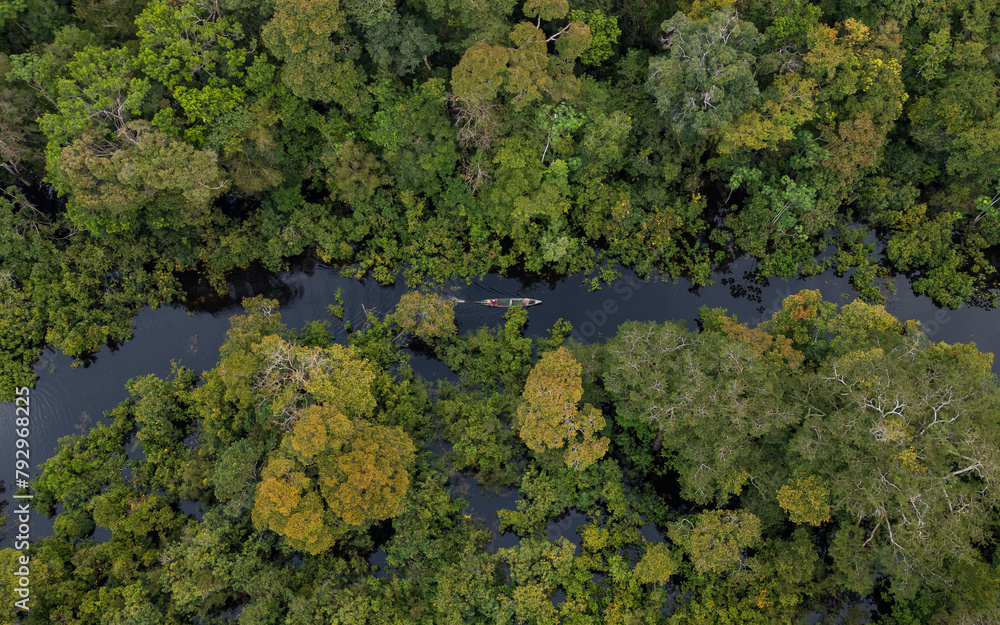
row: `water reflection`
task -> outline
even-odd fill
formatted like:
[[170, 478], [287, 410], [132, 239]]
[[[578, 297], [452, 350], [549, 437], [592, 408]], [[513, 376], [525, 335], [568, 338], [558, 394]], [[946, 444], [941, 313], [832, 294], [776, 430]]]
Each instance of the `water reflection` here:
[[[391, 286], [344, 278], [337, 270], [305, 259], [293, 271], [277, 274], [252, 269], [235, 277], [223, 298], [191, 280], [190, 296], [184, 304], [140, 311], [134, 320], [134, 339], [99, 351], [87, 366], [73, 368], [71, 358], [51, 351], [44, 352], [34, 371], [40, 377], [32, 395], [32, 475], [37, 475], [42, 462], [52, 456], [61, 436], [81, 433], [105, 418], [101, 416], [127, 397], [124, 386], [127, 379], [151, 373], [163, 377], [170, 375], [172, 360], [199, 373], [214, 366], [229, 326], [228, 317], [242, 311], [238, 303], [246, 296], [261, 294], [281, 300], [283, 322], [297, 328], [314, 319], [326, 319], [337, 342], [346, 342], [347, 333], [342, 322], [329, 316], [327, 309], [339, 288], [343, 293], [344, 319], [357, 329], [365, 325], [368, 313], [389, 314], [407, 289], [401, 277]], [[753, 262], [744, 259], [734, 262], [727, 273], [715, 275], [716, 285], [692, 289], [688, 282], [668, 283], [642, 280], [625, 270], [621, 279], [599, 291], [589, 291], [587, 276], [577, 274], [554, 281], [528, 283], [492, 275], [470, 285], [458, 280], [444, 285], [441, 290], [468, 299], [481, 299], [499, 294], [540, 298], [544, 304], [530, 309], [527, 334], [542, 337], [560, 317], [573, 324], [573, 336], [585, 342], [612, 336], [625, 320], [685, 320], [693, 330], [700, 306], [723, 307], [752, 325], [772, 316], [784, 298], [805, 288], [820, 290], [826, 300], [842, 304], [855, 298], [846, 277], [838, 278], [830, 271], [809, 279], [771, 280], [762, 285], [752, 278]], [[905, 277], [895, 278], [896, 293], [888, 295], [887, 310], [901, 319], [917, 319], [932, 339], [951, 343], [974, 341], [981, 350], [995, 353], [1000, 347], [1000, 330], [995, 311], [967, 306], [955, 311], [939, 309], [926, 297], [914, 295]], [[502, 323], [503, 311], [470, 304], [456, 306], [456, 316], [461, 331]], [[427, 380], [452, 376], [442, 364], [424, 355], [413, 354], [410, 361], [416, 373]], [[488, 496], [470, 490], [471, 508], [493, 523], [496, 509], [511, 505], [488, 502]], [[0, 457], [13, 458], [14, 436], [12, 427], [0, 428]], [[51, 521], [33, 514], [33, 537], [51, 534]], [[506, 535], [497, 535], [494, 549], [512, 544]], [[13, 416], [14, 405], [7, 403], [0, 410]], [[3, 472], [10, 483], [11, 467]], [[1000, 362], [994, 362], [994, 371], [1000, 371]], [[4, 496], [9, 499], [13, 492], [9, 487]]]
[[452, 497], [466, 501], [468, 505], [460, 511], [482, 524], [490, 533], [492, 539], [486, 549], [495, 554], [500, 548], [509, 548], [517, 545], [519, 538], [511, 532], [500, 532], [498, 511], [504, 509], [516, 510], [519, 495], [516, 489], [504, 488], [493, 491], [484, 489], [474, 476], [457, 473], [451, 479], [450, 490]]
[[186, 515], [195, 519], [200, 522], [203, 518], [206, 511], [200, 502], [185, 500], [180, 500], [179, 505], [179, 510]]
[[457, 383], [460, 376], [452, 371], [449, 367], [442, 362], [427, 355], [419, 353], [415, 353], [408, 350], [409, 358], [409, 363], [418, 377], [431, 382], [439, 380], [445, 380], [452, 383]]

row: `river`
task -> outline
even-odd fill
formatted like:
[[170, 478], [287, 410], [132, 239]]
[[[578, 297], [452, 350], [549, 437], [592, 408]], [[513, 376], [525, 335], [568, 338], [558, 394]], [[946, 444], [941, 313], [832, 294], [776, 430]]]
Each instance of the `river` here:
[[[134, 338], [121, 345], [102, 349], [86, 366], [73, 367], [70, 357], [46, 350], [35, 369], [39, 379], [31, 393], [31, 424], [30, 441], [32, 475], [38, 475], [41, 464], [53, 454], [61, 436], [83, 433], [128, 395], [123, 386], [128, 379], [145, 374], [168, 375], [173, 361], [200, 372], [214, 367], [228, 327], [228, 317], [242, 311], [236, 302], [257, 292], [280, 300], [283, 323], [296, 328], [313, 319], [329, 319], [337, 341], [346, 341], [346, 332], [339, 320], [331, 319], [327, 311], [338, 288], [342, 290], [346, 318], [356, 329], [364, 326], [367, 311], [382, 316], [392, 311], [406, 288], [401, 278], [392, 286], [343, 278], [337, 269], [306, 261], [292, 271], [276, 275], [250, 271], [231, 283], [228, 299], [205, 298], [193, 303], [141, 310], [134, 320]], [[469, 300], [507, 295], [525, 296], [543, 300], [542, 305], [529, 309], [528, 335], [542, 336], [560, 317], [574, 324], [573, 336], [585, 342], [614, 335], [619, 324], [627, 320], [686, 320], [693, 329], [700, 306], [724, 307], [752, 326], [771, 315], [787, 296], [802, 289], [820, 289], [825, 299], [842, 305], [855, 297], [846, 280], [828, 272], [809, 279], [773, 280], [763, 286], [752, 279], [753, 262], [743, 259], [732, 264], [728, 273], [715, 274], [715, 286], [693, 289], [688, 282], [643, 281], [626, 271], [623, 278], [599, 291], [589, 291], [584, 275], [568, 276], [553, 283], [537, 282], [529, 284], [493, 275], [467, 286], [463, 281], [450, 284], [441, 290]], [[900, 319], [918, 319], [933, 340], [952, 343], [974, 341], [982, 351], [1000, 351], [1000, 329], [994, 311], [967, 306], [955, 311], [937, 308], [928, 298], [914, 295], [904, 277], [896, 278], [896, 294], [888, 294], [887, 310]], [[12, 501], [14, 474], [14, 405], [8, 402], [1, 407], [7, 426], [0, 428], [0, 458], [6, 458], [9, 466], [0, 468], [0, 476], [9, 488], [3, 496]], [[501, 323], [504, 311], [463, 303], [455, 308], [460, 331]], [[414, 354], [411, 363], [418, 374], [428, 379], [451, 375], [441, 363]], [[33, 513], [31, 527], [32, 540], [51, 534], [52, 521]], [[469, 498], [473, 509], [485, 518], [491, 514], [475, 505], [494, 507], [493, 498], [479, 496]], [[9, 523], [0, 539], [0, 546], [12, 546], [14, 533]]]

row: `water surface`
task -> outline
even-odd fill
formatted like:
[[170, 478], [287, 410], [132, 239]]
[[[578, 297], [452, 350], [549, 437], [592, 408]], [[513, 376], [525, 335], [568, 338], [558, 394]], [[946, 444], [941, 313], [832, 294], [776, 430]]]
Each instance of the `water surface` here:
[[[233, 281], [228, 299], [204, 298], [196, 303], [141, 310], [134, 320], [134, 338], [118, 347], [101, 349], [87, 366], [73, 367], [70, 357], [46, 350], [35, 369], [39, 379], [31, 394], [31, 473], [36, 476], [43, 461], [52, 456], [62, 436], [84, 433], [127, 396], [124, 385], [132, 377], [149, 374], [168, 376], [173, 362], [201, 372], [214, 367], [229, 324], [229, 316], [240, 313], [242, 297], [260, 293], [280, 300], [283, 323], [297, 328], [314, 319], [327, 319], [337, 341], [344, 342], [348, 336], [341, 321], [330, 317], [327, 307], [335, 302], [335, 293], [341, 288], [346, 319], [355, 328], [363, 327], [369, 311], [380, 317], [391, 312], [406, 288], [401, 278], [392, 286], [343, 278], [338, 270], [310, 262], [294, 271], [277, 274], [247, 272]], [[820, 290], [827, 301], [843, 304], [855, 298], [846, 278], [838, 278], [830, 271], [810, 279], [772, 280], [762, 286], [752, 279], [753, 262], [744, 259], [733, 264], [728, 273], [714, 275], [715, 286], [694, 289], [688, 282], [645, 281], [626, 271], [623, 278], [599, 291], [589, 291], [585, 275], [569, 276], [552, 283], [521, 284], [518, 280], [491, 275], [474, 283], [455, 282], [442, 287], [441, 292], [472, 300], [507, 295], [541, 299], [543, 304], [529, 309], [528, 335], [543, 336], [560, 317], [574, 325], [573, 337], [585, 342], [613, 336], [621, 323], [628, 320], [684, 320], [694, 330], [700, 306], [724, 307], [752, 326], [768, 317], [781, 307], [782, 299], [805, 288]], [[967, 306], [955, 311], [937, 308], [927, 297], [913, 295], [906, 278], [896, 278], [896, 294], [888, 294], [887, 310], [898, 318], [919, 320], [933, 341], [975, 342], [980, 350], [994, 353], [1000, 349], [1000, 329], [995, 311]], [[0, 458], [8, 458], [8, 468], [0, 467], [0, 477], [7, 485], [6, 499], [13, 495], [14, 465], [13, 403], [0, 405], [7, 426], [0, 428]], [[459, 304], [454, 311], [461, 331], [502, 323], [503, 311], [470, 304]], [[410, 361], [417, 374], [431, 380], [451, 375], [441, 363], [415, 354]], [[32, 514], [32, 539], [51, 534], [51, 521], [39, 514]], [[13, 533], [7, 525], [0, 546], [11, 546]], [[507, 546], [499, 536], [499, 546]]]

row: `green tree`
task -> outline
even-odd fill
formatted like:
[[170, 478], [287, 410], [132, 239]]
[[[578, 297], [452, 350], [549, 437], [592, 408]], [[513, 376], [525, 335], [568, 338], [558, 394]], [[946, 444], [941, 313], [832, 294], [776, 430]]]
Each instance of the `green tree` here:
[[717, 133], [751, 106], [759, 92], [752, 68], [755, 58], [752, 51], [761, 38], [753, 24], [739, 19], [735, 10], [713, 12], [706, 21], [695, 21], [680, 11], [660, 26], [665, 36], [662, 40], [667, 53], [650, 59], [647, 89], [656, 99], [658, 108], [680, 135], [687, 140]]
[[765, 442], [778, 438], [797, 420], [796, 411], [784, 401], [782, 380], [801, 363], [801, 356], [784, 341], [766, 339], [762, 332], [723, 330], [694, 335], [678, 323], [653, 324], [625, 322], [616, 336], [607, 343], [601, 368], [604, 385], [616, 407], [616, 420], [626, 430], [620, 440], [629, 455], [646, 470], [654, 470], [659, 456], [678, 472], [683, 496], [704, 504], [714, 499], [722, 503], [741, 491], [751, 477], [769, 471]]
[[487, 150], [491, 148], [500, 132], [496, 98], [503, 81], [509, 58], [509, 51], [501, 46], [478, 42], [467, 50], [452, 70], [451, 83], [453, 97], [452, 102], [457, 114], [457, 138], [461, 144]]
[[239, 551], [238, 534], [233, 528], [222, 524], [202, 523], [185, 526], [181, 537], [164, 550], [162, 568], [164, 578], [170, 589], [173, 604], [185, 613], [208, 614], [222, 607], [228, 599], [238, 595], [234, 592], [232, 571], [243, 564], [238, 556]]
[[[239, 45], [245, 36], [240, 25], [214, 11], [209, 12], [192, 3], [180, 5], [160, 0], [155, 0], [148, 4], [136, 21], [140, 46], [135, 64], [145, 75], [161, 84], [168, 90], [185, 120], [184, 138], [200, 147], [205, 143], [207, 129], [234, 112], [246, 98], [246, 91], [242, 85], [249, 51]], [[173, 110], [161, 108], [153, 118], [154, 124], [169, 132], [174, 124]]]
[[[432, 78], [423, 83], [380, 103], [380, 110], [375, 114], [369, 139], [382, 149], [382, 159], [394, 175], [397, 188], [404, 192], [421, 193], [429, 197], [436, 197], [455, 179], [455, 167], [459, 157], [456, 148], [456, 133], [448, 114], [448, 100], [443, 79]], [[403, 240], [414, 246], [419, 240], [423, 252], [431, 241], [420, 241], [421, 237], [414, 231], [413, 224], [407, 223], [406, 233], [400, 233]], [[434, 213], [438, 215], [444, 212], [439, 210]], [[416, 250], [410, 254], [417, 256]]]
[[680, 567], [675, 554], [664, 543], [650, 543], [635, 567], [635, 572], [639, 580], [644, 583], [650, 583], [656, 585], [665, 585], [673, 575], [679, 571]]
[[815, 356], [824, 352], [828, 344], [830, 327], [836, 311], [835, 304], [824, 301], [819, 290], [803, 290], [782, 300], [782, 308], [773, 314], [771, 319], [762, 324], [762, 328], [772, 333], [790, 339], [794, 347], [808, 356]]
[[260, 398], [270, 403], [274, 418], [287, 424], [292, 422], [298, 417], [298, 410], [316, 402], [327, 402], [352, 417], [369, 416], [375, 407], [375, 398], [372, 392], [372, 383], [377, 375], [367, 359], [357, 357], [352, 348], [334, 344], [328, 348], [304, 347], [285, 340], [275, 334], [263, 338], [253, 348], [260, 368], [253, 372], [254, 385]]
[[[350, 114], [363, 115], [369, 112], [369, 97], [363, 87], [364, 77], [354, 63], [361, 50], [347, 33], [345, 17], [337, 0], [329, 0], [322, 2], [305, 2], [301, 0], [277, 0], [272, 20], [261, 31], [262, 39], [272, 53], [283, 62], [281, 78], [297, 97], [337, 104]], [[331, 47], [330, 37], [338, 35], [339, 46]]]
[[833, 213], [817, 198], [818, 189], [787, 175], [767, 179], [761, 170], [740, 167], [730, 179], [730, 189], [745, 188], [752, 196], [739, 210], [726, 217], [726, 225], [732, 229], [738, 247], [761, 259], [761, 274], [789, 277], [797, 274], [808, 262], [812, 254], [809, 239], [821, 233], [832, 223]]
[[427, 31], [414, 16], [401, 16], [394, 13], [391, 18], [381, 20], [365, 29], [366, 50], [379, 66], [392, 69], [395, 74], [403, 76], [418, 72], [422, 68], [429, 65], [427, 59], [440, 49], [440, 44], [437, 38]]
[[[87, 45], [81, 49], [58, 50], [40, 57], [23, 56], [11, 76], [16, 76], [38, 89], [44, 90], [57, 111], [46, 113], [39, 122], [39, 127], [48, 137], [47, 168], [51, 176], [54, 172], [53, 161], [58, 155], [59, 149], [76, 139], [84, 130], [91, 129], [105, 138], [110, 138], [128, 122], [137, 118], [151, 87], [150, 80], [137, 72], [128, 50], [124, 48], [106, 49], [92, 45]], [[55, 68], [51, 65], [63, 62], [63, 67]]]
[[908, 98], [901, 77], [902, 68], [898, 25], [890, 20], [873, 29], [854, 19], [848, 19], [836, 29], [823, 25], [815, 25], [809, 36], [809, 52], [805, 58], [807, 73], [817, 81], [819, 90], [816, 96], [818, 125], [830, 156], [822, 165], [837, 173], [841, 186], [852, 184], [865, 169], [877, 165], [886, 141]]
[[144, 459], [136, 472], [141, 474], [143, 482], [153, 488], [176, 494], [182, 485], [186, 467], [191, 467], [192, 461], [183, 442], [189, 432], [193, 416], [187, 409], [187, 393], [195, 384], [196, 378], [192, 371], [175, 366], [172, 378], [164, 380], [152, 375], [143, 376], [129, 381], [127, 388], [134, 402], [132, 409], [137, 429], [136, 438], [143, 446]]
[[980, 560], [973, 544], [984, 531], [980, 509], [994, 504], [991, 483], [1000, 458], [991, 442], [996, 425], [983, 417], [995, 400], [989, 357], [966, 345], [926, 344], [918, 333], [882, 346], [856, 350], [830, 360], [815, 376], [820, 385], [809, 402], [808, 416], [790, 444], [793, 468], [813, 474], [828, 488], [840, 526], [832, 551], [844, 586], [864, 590], [870, 583], [864, 570], [871, 566], [891, 576], [894, 588], [907, 595], [955, 584], [958, 569]]
[[136, 230], [144, 225], [153, 228], [182, 227], [205, 227], [220, 218], [212, 210], [212, 201], [224, 191], [227, 184], [217, 164], [217, 154], [208, 150], [198, 150], [186, 143], [174, 139], [142, 122], [128, 122], [118, 131], [124, 145], [108, 153], [105, 143], [95, 135], [85, 134], [61, 151], [57, 163], [61, 191], [69, 195], [67, 214], [76, 224], [96, 233]]
[[61, 504], [67, 512], [79, 509], [89, 510], [88, 502], [109, 485], [122, 483], [121, 473], [125, 467], [126, 457], [124, 446], [131, 434], [132, 424], [120, 409], [114, 416], [119, 417], [110, 425], [98, 424], [85, 436], [70, 436], [61, 438], [57, 453], [44, 464], [42, 474], [34, 483], [35, 496], [34, 503], [43, 512], [52, 512], [56, 504]]
[[775, 149], [780, 142], [793, 140], [795, 129], [814, 118], [816, 82], [810, 78], [805, 78], [795, 74], [780, 74], [763, 94], [764, 100], [760, 106], [741, 114], [730, 124], [723, 129], [719, 149], [720, 153], [728, 153], [740, 148], [751, 150]]
[[605, 15], [599, 8], [592, 11], [572, 10], [569, 19], [574, 22], [587, 24], [591, 37], [590, 45], [580, 57], [581, 62], [585, 65], [598, 65], [614, 55], [614, 50], [621, 32], [618, 26], [618, 17], [611, 15]]
[[391, 182], [391, 178], [383, 174], [384, 166], [379, 160], [367, 147], [365, 143], [349, 139], [323, 152], [322, 161], [329, 171], [327, 183], [335, 198], [346, 203], [356, 204], [370, 199], [379, 187], [387, 185]]
[[557, 609], [551, 601], [552, 592], [564, 585], [571, 587], [579, 581], [578, 563], [574, 557], [575, 545], [563, 538], [556, 543], [534, 539], [525, 539], [515, 548], [499, 550], [498, 557], [509, 565], [512, 587], [509, 593], [501, 596], [501, 613], [520, 621], [541, 625], [553, 625], [579, 611], [581, 607], [570, 601], [565, 602]]
[[237, 441], [228, 447], [218, 456], [209, 479], [214, 489], [214, 495], [223, 504], [223, 511], [230, 516], [237, 516], [249, 509], [263, 463], [264, 443], [244, 439]]

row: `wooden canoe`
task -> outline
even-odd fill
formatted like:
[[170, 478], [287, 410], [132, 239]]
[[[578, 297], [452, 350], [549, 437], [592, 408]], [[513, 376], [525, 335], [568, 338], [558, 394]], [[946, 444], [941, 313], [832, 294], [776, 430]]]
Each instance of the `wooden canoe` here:
[[491, 307], [507, 308], [512, 307], [527, 307], [536, 305], [541, 303], [541, 300], [526, 298], [491, 298], [472, 302]]

